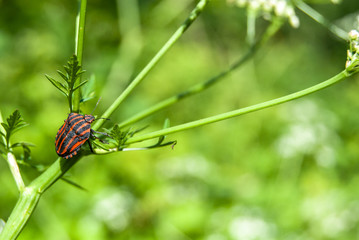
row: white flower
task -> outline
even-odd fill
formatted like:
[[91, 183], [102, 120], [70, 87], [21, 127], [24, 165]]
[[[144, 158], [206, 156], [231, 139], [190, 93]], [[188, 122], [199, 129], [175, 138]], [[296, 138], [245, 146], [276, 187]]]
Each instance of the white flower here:
[[285, 16], [285, 10], [287, 5], [285, 0], [278, 0], [275, 6], [275, 10], [274, 10], [276, 15], [279, 16]]
[[358, 40], [359, 38], [359, 32], [355, 30], [351, 30], [348, 35], [350, 40]]
[[271, 15], [275, 15], [278, 17], [286, 18], [289, 22], [292, 27], [297, 28], [300, 24], [299, 19], [296, 15], [293, 7], [288, 0], [227, 0], [228, 4], [233, 4], [239, 7], [247, 7], [248, 9], [256, 11], [260, 15], [266, 19], [272, 19]]
[[300, 22], [298, 17], [296, 15], [292, 15], [294, 16], [289, 17], [289, 21], [292, 27], [297, 28], [300, 26]]

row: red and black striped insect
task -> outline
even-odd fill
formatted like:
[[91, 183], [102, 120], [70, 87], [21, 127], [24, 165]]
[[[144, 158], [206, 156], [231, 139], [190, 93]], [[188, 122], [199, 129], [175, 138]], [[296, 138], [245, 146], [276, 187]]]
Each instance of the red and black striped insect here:
[[[98, 138], [92, 133], [100, 133], [108, 136], [107, 134], [95, 131], [91, 129], [91, 124], [95, 119], [95, 117], [91, 115], [84, 115], [77, 113], [70, 113], [64, 123], [60, 128], [58, 132], [57, 132], [55, 144], [57, 154], [62, 157], [66, 159], [70, 158], [77, 154], [83, 144], [92, 136]], [[89, 144], [91, 151], [92, 151], [91, 143]]]

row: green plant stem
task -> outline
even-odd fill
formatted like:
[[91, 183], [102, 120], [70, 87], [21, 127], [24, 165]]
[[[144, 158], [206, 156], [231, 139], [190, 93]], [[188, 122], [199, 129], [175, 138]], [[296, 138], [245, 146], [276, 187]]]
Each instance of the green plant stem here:
[[42, 194], [66, 172], [79, 160], [80, 156], [77, 156], [66, 160], [62, 158], [58, 158], [48, 169], [37, 178], [28, 186], [23, 188], [20, 193], [20, 197], [17, 202], [10, 216], [7, 221], [3, 230], [0, 235], [0, 240], [5, 240], [16, 239], [24, 227], [26, 223], [30, 217], [36, 206]]
[[[13, 176], [19, 192], [22, 192], [25, 187], [25, 185], [22, 178], [20, 170], [15, 157], [12, 152], [8, 152], [4, 157], [7, 161], [11, 172]], [[2, 135], [0, 136], [3, 140], [3, 142], [6, 142], [9, 148], [10, 144], [11, 145], [9, 140], [6, 140], [4, 136]], [[0, 125], [0, 131], [5, 134], [5, 130], [1, 124]], [[4, 122], [3, 121], [1, 111], [0, 114], [0, 123]]]
[[295, 3], [296, 6], [303, 12], [313, 19], [327, 28], [334, 34], [338, 37], [346, 41], [348, 40], [348, 36], [347, 32], [340, 28], [335, 25], [329, 21], [322, 15], [318, 12], [316, 11], [308, 5], [301, 0], [296, 0]]
[[[5, 240], [14, 239], [18, 236], [28, 220], [36, 206], [40, 198], [41, 194], [45, 191], [78, 161], [81, 156], [78, 155], [74, 157], [66, 160], [59, 158], [51, 166], [20, 193], [20, 197], [7, 222], [3, 230], [0, 235], [0, 240]], [[128, 95], [135, 88], [162, 57], [186, 30], [203, 10], [208, 1], [209, 0], [201, 0], [185, 22], [181, 26], [161, 49], [144, 69], [138, 75], [124, 92], [110, 107], [105, 113], [104, 116], [110, 116], [113, 112]], [[82, 65], [83, 39], [86, 9], [86, 0], [82, 0], [79, 17], [76, 38], [76, 52], [80, 65]], [[97, 129], [104, 123], [99, 121], [97, 125], [93, 125], [93, 129]], [[75, 98], [76, 105], [73, 105], [73, 111], [78, 110], [78, 102]]]
[[252, 9], [253, 8], [248, 8], [247, 13], [247, 34], [246, 39], [249, 44], [253, 45], [255, 41], [255, 37], [256, 25], [255, 27], [257, 13], [256, 10]]
[[80, 0], [80, 8], [77, 16], [76, 23], [76, 29], [75, 46], [75, 50], [77, 58], [78, 62], [79, 60], [79, 65], [82, 65], [83, 54], [85, 26], [85, 20], [86, 12], [87, 0]]
[[260, 47], [268, 41], [278, 30], [282, 25], [283, 21], [278, 18], [273, 20], [264, 33], [261, 37], [259, 41], [255, 42], [243, 56], [235, 62], [227, 69], [215, 76], [201, 83], [196, 84], [187, 90], [180, 93], [176, 95], [166, 99], [143, 111], [138, 113], [135, 115], [119, 124], [118, 124], [120, 128], [122, 128], [132, 124], [154, 113], [172, 105], [177, 102], [195, 94], [199, 93], [213, 85], [223, 79], [234, 70], [241, 66], [250, 59], [251, 59]]
[[[84, 40], [85, 28], [85, 23], [87, 0], [80, 0], [80, 8], [77, 16], [76, 23], [76, 27], [75, 48], [75, 52], [80, 66], [82, 67], [83, 59]], [[71, 99], [71, 104], [73, 104], [71, 111], [72, 112], [79, 112], [80, 103], [81, 97], [81, 91], [79, 88], [74, 94], [74, 98], [73, 103]], [[77, 80], [79, 84], [81, 81], [81, 77]]]
[[297, 92], [278, 98], [257, 104], [247, 107], [239, 109], [229, 112], [206, 118], [194, 121], [176, 126], [145, 134], [137, 136], [131, 138], [125, 143], [129, 144], [146, 140], [158, 137], [193, 128], [224, 120], [242, 115], [263, 109], [287, 102], [300, 98], [318, 91], [328, 87], [345, 79], [351, 75], [346, 71], [348, 70], [344, 70], [332, 78], [313, 86]]
[[25, 185], [22, 178], [19, 167], [17, 163], [16, 159], [13, 153], [12, 152], [8, 152], [6, 158], [10, 169], [16, 183], [17, 187], [20, 193], [21, 192], [22, 192], [25, 187]]
[[[188, 28], [197, 18], [204, 9], [207, 4], [209, 0], [201, 0], [192, 11], [189, 16], [185, 21], [170, 38], [158, 52], [129, 85], [123, 92], [105, 112], [100, 118], [109, 118], [112, 113], [119, 107], [122, 102], [134, 89], [147, 75], [155, 66], [164, 55], [174, 44], [183, 34]], [[91, 127], [95, 130], [99, 129], [104, 123], [105, 119], [100, 119]]]
[[12, 213], [8, 219], [3, 230], [0, 235], [0, 240], [12, 240], [17, 238], [36, 206], [41, 195], [34, 189], [30, 187], [25, 187], [21, 193], [19, 198]]
[[122, 128], [132, 124], [140, 120], [153, 114], [154, 113], [172, 105], [188, 97], [201, 92], [214, 84], [226, 76], [239, 66], [243, 65], [246, 61], [252, 57], [257, 47], [253, 47], [242, 57], [232, 65], [228, 69], [224, 71], [204, 82], [196, 84], [187, 90], [180, 93], [174, 96], [170, 97], [139, 113], [133, 116], [122, 123], [118, 124], [120, 128]]
[[74, 164], [78, 162], [81, 157], [81, 155], [77, 155], [73, 157], [68, 159], [61, 158], [59, 157], [49, 168], [33, 181], [32, 182], [29, 186], [32, 187], [36, 188], [38, 192], [42, 193], [46, 191], [47, 189], [67, 172]]

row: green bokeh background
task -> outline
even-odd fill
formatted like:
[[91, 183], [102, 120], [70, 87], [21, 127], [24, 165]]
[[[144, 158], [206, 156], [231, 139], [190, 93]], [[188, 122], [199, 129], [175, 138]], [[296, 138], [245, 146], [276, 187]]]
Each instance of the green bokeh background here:
[[[335, 86], [299, 100], [211, 125], [171, 135], [167, 139], [179, 141], [172, 151], [170, 147], [145, 151], [123, 152], [101, 156], [88, 156], [75, 165], [67, 175], [72, 180], [84, 187], [87, 191], [77, 189], [63, 181], [59, 181], [44, 194], [37, 208], [19, 239], [50, 239], [54, 240], [81, 239], [168, 239], [245, 240], [283, 239], [287, 240], [310, 239], [359, 239], [359, 93], [358, 77], [354, 76]], [[67, 101], [45, 78], [44, 73], [54, 77], [74, 52], [74, 35], [77, 1], [46, 1], [2, 0], [0, 4], [0, 108], [4, 118], [18, 108], [29, 125], [15, 135], [14, 140], [28, 141], [37, 145], [32, 151], [32, 162], [47, 166], [55, 161], [54, 140], [57, 131], [68, 113]], [[281, 96], [321, 82], [342, 70], [345, 66], [347, 43], [335, 37], [327, 30], [296, 9], [301, 25], [297, 30], [287, 25], [251, 60], [220, 83], [205, 92], [185, 100], [138, 123], [134, 127], [139, 128], [149, 124], [147, 131], [161, 128], [165, 118], [169, 118], [174, 125], [221, 113]], [[85, 78], [95, 77], [97, 97], [103, 97], [94, 114], [101, 114], [121, 92], [128, 83], [145, 65], [183, 21], [197, 2], [189, 0], [115, 1], [88, 0], [88, 7], [83, 68], [87, 70]], [[246, 10], [228, 5], [225, 1], [213, 0], [200, 17], [111, 118], [108, 127], [161, 100], [215, 75], [226, 68], [246, 51]], [[347, 31], [353, 28], [359, 9], [358, 0], [344, 0], [338, 6], [325, 1], [312, 1], [314, 8]], [[0, 218], [7, 219], [18, 198], [16, 187], [5, 160], [0, 160]], [[30, 182], [38, 173], [30, 168], [22, 167], [25, 181]], [[82, 107], [83, 112], [90, 113], [98, 99], [94, 99]], [[260, 18], [257, 23], [258, 34], [269, 23]]]

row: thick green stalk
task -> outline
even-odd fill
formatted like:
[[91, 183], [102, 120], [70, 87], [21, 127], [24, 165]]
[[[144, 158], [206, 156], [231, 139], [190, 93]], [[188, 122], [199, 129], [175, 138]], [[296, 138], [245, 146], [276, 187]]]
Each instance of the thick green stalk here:
[[[197, 18], [207, 4], [209, 0], [201, 0], [190, 14], [188, 18], [185, 21], [171, 37], [158, 52], [130, 84], [124, 91], [114, 102], [105, 112], [100, 118], [109, 118], [112, 113], [119, 107], [122, 102], [134, 89], [147, 75], [155, 66], [164, 55], [174, 44], [183, 34], [188, 28]], [[91, 127], [95, 130], [99, 129], [103, 124], [105, 120], [104, 119], [100, 119]]]
[[0, 235], [0, 240], [11, 240], [16, 239], [24, 227], [36, 206], [38, 202], [41, 194], [37, 192], [36, 189], [29, 187], [25, 187], [21, 193], [19, 198], [12, 213], [8, 219], [3, 230]]
[[[28, 220], [36, 206], [39, 200], [41, 195], [79, 160], [80, 156], [76, 156], [66, 160], [59, 157], [56, 162], [51, 165], [48, 169], [32, 182], [29, 186], [24, 188], [20, 195], [20, 197], [7, 222], [3, 230], [0, 235], [0, 240], [5, 240], [14, 239], [18, 236]], [[105, 114], [109, 116], [118, 106], [123, 100], [141, 81], [183, 33], [197, 17], [209, 0], [201, 0], [184, 24], [180, 27], [170, 39], [158, 53], [130, 85], [120, 97], [111, 106]], [[76, 38], [76, 52], [80, 66], [82, 64], [83, 41], [86, 7], [86, 0], [82, 0], [79, 16]], [[76, 97], [81, 96], [76, 94], [73, 107], [73, 111], [79, 110], [79, 97], [76, 101]], [[97, 129], [100, 125], [97, 121]]]
[[297, 92], [278, 98], [257, 104], [247, 107], [239, 109], [229, 112], [206, 118], [194, 121], [176, 126], [145, 134], [137, 136], [131, 138], [125, 143], [129, 144], [146, 140], [158, 137], [189, 129], [201, 126], [220, 121], [235, 117], [256, 111], [266, 108], [270, 107], [297, 99], [313, 93], [328, 87], [345, 79], [351, 75], [346, 71], [348, 70], [344, 70], [332, 78], [313, 86]]
[[17, 202], [10, 216], [7, 221], [3, 230], [0, 235], [0, 240], [7, 240], [16, 239], [24, 227], [26, 223], [30, 217], [36, 206], [42, 194], [66, 172], [79, 160], [79, 156], [77, 156], [66, 160], [62, 158], [58, 158], [56, 162], [51, 165], [46, 171], [37, 178], [28, 186], [23, 188], [20, 193], [20, 197]]
[[[76, 22], [76, 26], [75, 47], [75, 52], [80, 66], [82, 67], [82, 64], [84, 44], [85, 24], [87, 0], [80, 0], [81, 2], [79, 11], [77, 17]], [[72, 102], [71, 100], [71, 104], [73, 104], [71, 113], [72, 112], [79, 112], [80, 103], [81, 97], [81, 90], [79, 89], [74, 93], [73, 100]], [[81, 82], [81, 75], [80, 78], [76, 81]]]

